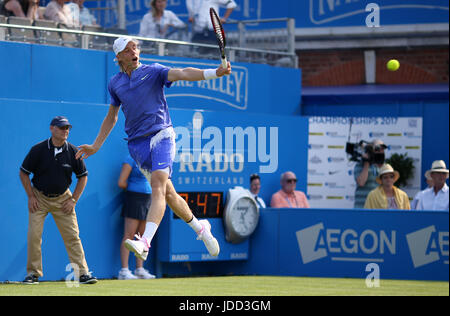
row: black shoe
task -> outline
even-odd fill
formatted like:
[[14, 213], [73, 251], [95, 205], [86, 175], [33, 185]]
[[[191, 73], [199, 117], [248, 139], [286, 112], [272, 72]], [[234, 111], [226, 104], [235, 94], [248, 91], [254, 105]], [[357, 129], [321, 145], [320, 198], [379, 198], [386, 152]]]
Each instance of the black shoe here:
[[27, 275], [25, 279], [21, 282], [24, 284], [28, 284], [30, 285], [35, 284], [39, 284], [38, 277], [32, 274], [28, 274], [30, 275]]
[[82, 284], [94, 284], [98, 282], [98, 280], [94, 277], [89, 274], [85, 274], [85, 275], [80, 276], [79, 283]]

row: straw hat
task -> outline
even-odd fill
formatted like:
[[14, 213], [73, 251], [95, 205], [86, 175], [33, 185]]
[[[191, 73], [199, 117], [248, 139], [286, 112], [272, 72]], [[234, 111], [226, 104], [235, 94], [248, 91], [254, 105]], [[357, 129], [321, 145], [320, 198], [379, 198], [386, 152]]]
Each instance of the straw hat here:
[[446, 165], [444, 161], [442, 160], [437, 160], [432, 163], [432, 166], [430, 170], [426, 171], [425, 175], [426, 179], [430, 177], [432, 172], [445, 173], [447, 174], [447, 179], [449, 176], [449, 171], [446, 167]]
[[376, 179], [376, 181], [378, 184], [382, 184], [381, 177], [383, 175], [389, 173], [393, 173], [394, 175], [394, 183], [398, 180], [400, 176], [399, 172], [394, 170], [392, 166], [389, 164], [385, 164], [380, 168], [379, 173]]

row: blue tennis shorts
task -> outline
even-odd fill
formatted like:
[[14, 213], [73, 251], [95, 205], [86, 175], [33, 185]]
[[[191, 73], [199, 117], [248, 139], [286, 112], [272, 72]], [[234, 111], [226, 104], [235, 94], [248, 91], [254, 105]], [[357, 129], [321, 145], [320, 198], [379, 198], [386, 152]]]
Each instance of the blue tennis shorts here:
[[148, 176], [152, 171], [161, 170], [166, 171], [170, 179], [172, 172], [172, 168], [175, 155], [175, 133], [172, 127], [170, 127], [156, 133], [129, 141], [128, 146], [130, 155], [134, 159], [144, 175]]

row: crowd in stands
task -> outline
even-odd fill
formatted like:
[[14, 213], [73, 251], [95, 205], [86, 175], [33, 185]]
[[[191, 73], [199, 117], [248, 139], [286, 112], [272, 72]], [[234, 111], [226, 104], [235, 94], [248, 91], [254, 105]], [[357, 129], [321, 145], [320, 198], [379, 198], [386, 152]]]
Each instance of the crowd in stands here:
[[[354, 208], [363, 209], [418, 210], [449, 210], [449, 188], [446, 182], [449, 177], [449, 172], [443, 160], [437, 160], [433, 162], [431, 168], [425, 172], [425, 176], [428, 186], [426, 189], [417, 193], [411, 203], [407, 194], [395, 185], [400, 177], [400, 173], [389, 164], [384, 161], [384, 150], [388, 147], [380, 140], [374, 140], [371, 144], [375, 150], [375, 154], [379, 154], [379, 159], [372, 160], [368, 160], [367, 156], [363, 156], [363, 160], [357, 163], [354, 168], [354, 175], [356, 184]], [[281, 189], [271, 196], [270, 207], [275, 208], [308, 208], [310, 207], [307, 197], [303, 192], [296, 190], [297, 177], [293, 172], [287, 171], [281, 175], [280, 185]], [[260, 208], [265, 208], [265, 201], [258, 195], [261, 187], [261, 180], [258, 174], [252, 174], [250, 177], [250, 190]]]
[[[98, 25], [95, 16], [84, 5], [85, 0], [51, 0], [45, 7], [40, 5], [40, 0], [0, 0], [0, 15], [7, 16], [14, 16], [27, 18], [31, 20], [51, 20], [72, 28], [80, 28], [85, 25], [92, 26]], [[216, 38], [210, 22], [209, 9], [212, 6], [218, 13], [220, 7], [224, 7], [226, 11], [221, 19], [222, 23], [225, 23], [237, 5], [234, 0], [186, 0], [186, 5], [189, 16], [189, 21], [192, 25], [192, 41], [199, 43], [207, 43], [212, 44], [216, 43]], [[151, 0], [149, 12], [144, 15], [140, 23], [139, 36], [150, 38], [168, 38], [177, 30], [187, 28], [187, 24], [182, 21], [173, 11], [166, 10], [167, 0]]]
[[39, 9], [39, 0], [0, 0], [0, 14], [6, 16], [14, 16], [27, 18], [33, 20], [38, 19], [42, 19], [42, 13]]
[[84, 5], [85, 0], [73, 0], [69, 2], [66, 0], [52, 0], [44, 7], [40, 7], [40, 0], [3, 0], [0, 4], [0, 14], [6, 16], [14, 16], [27, 18], [31, 20], [51, 20], [60, 23], [62, 23], [70, 27], [80, 27], [84, 25], [96, 25], [96, 19], [88, 9]]

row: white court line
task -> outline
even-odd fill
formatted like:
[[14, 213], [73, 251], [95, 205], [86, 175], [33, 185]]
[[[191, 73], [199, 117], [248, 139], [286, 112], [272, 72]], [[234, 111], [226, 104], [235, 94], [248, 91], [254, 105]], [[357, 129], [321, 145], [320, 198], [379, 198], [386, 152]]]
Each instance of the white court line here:
[[331, 260], [334, 261], [338, 261], [355, 262], [384, 262], [384, 259], [370, 258], [350, 258], [336, 257], [332, 257]]

